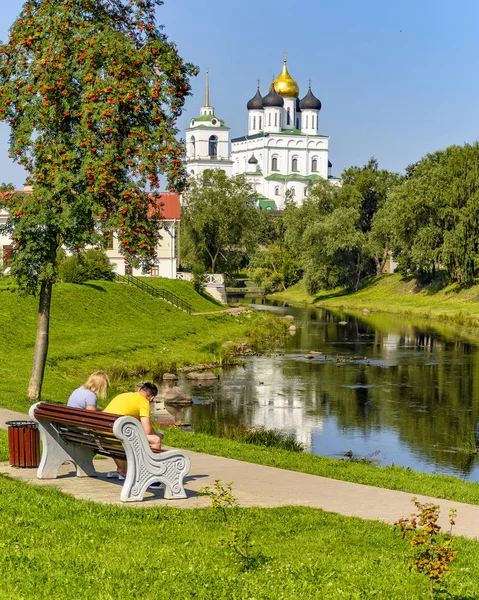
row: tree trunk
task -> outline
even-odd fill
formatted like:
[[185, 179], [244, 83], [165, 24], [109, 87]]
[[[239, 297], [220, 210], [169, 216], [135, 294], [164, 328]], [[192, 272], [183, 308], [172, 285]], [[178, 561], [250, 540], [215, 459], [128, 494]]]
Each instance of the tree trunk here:
[[46, 361], [48, 351], [50, 311], [53, 284], [50, 280], [42, 281], [40, 292], [38, 316], [36, 341], [34, 351], [32, 374], [29, 382], [28, 391], [28, 396], [31, 401], [36, 403], [40, 398]]
[[389, 249], [386, 247], [384, 250], [383, 255], [381, 261], [376, 255], [374, 258], [376, 266], [376, 274], [380, 276], [383, 272], [384, 267], [389, 254]]

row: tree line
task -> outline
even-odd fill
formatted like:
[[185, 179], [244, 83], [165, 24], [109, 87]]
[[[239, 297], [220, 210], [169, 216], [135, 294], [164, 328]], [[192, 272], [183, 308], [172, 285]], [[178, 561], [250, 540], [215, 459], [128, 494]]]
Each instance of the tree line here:
[[450, 147], [427, 155], [400, 174], [379, 168], [378, 161], [372, 157], [365, 166], [348, 168], [341, 174], [342, 186], [335, 186], [325, 181], [312, 185], [303, 203], [299, 206], [290, 198], [286, 199], [284, 210], [280, 216], [256, 209], [255, 193], [244, 177], [229, 177], [218, 171], [207, 171], [192, 181], [184, 195], [182, 222], [182, 260], [184, 266], [232, 275], [240, 269], [247, 268], [252, 279], [268, 291], [283, 289], [302, 279], [309, 294], [339, 286], [356, 291], [363, 279], [383, 272], [387, 260], [392, 256], [400, 273], [427, 282], [440, 275], [446, 281], [467, 285], [475, 280], [479, 262], [479, 144]]

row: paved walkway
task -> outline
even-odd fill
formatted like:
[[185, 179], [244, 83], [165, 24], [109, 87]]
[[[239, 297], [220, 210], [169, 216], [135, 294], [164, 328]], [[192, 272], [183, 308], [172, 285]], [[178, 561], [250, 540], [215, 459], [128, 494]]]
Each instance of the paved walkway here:
[[[198, 495], [198, 490], [218, 479], [224, 483], [233, 482], [233, 492], [242, 507], [275, 507], [289, 505], [297, 505], [317, 508], [350, 516], [393, 523], [401, 517], [410, 515], [413, 509], [411, 500], [415, 494], [394, 491], [341, 481], [199, 453], [188, 451], [191, 461], [191, 472], [184, 482], [188, 497], [184, 500], [164, 500], [162, 491], [148, 492], [143, 503], [128, 503], [123, 505], [146, 508], [166, 505], [182, 508], [195, 508], [209, 506], [211, 502], [206, 498]], [[121, 482], [106, 479], [106, 472], [115, 468], [112, 459], [100, 459], [94, 462], [98, 473], [98, 478], [76, 478], [71, 464], [63, 465], [60, 477], [54, 480], [37, 480], [36, 469], [18, 469], [10, 467], [7, 463], [0, 463], [0, 473], [35, 485], [55, 487], [78, 498], [109, 504], [120, 504], [119, 498]], [[447, 528], [447, 516], [451, 507], [457, 508], [457, 524], [454, 530], [457, 535], [479, 539], [479, 506], [470, 505], [417, 495], [420, 502], [432, 502], [441, 506], [441, 525]], [[0, 409], [0, 427], [5, 427], [4, 421], [14, 418], [26, 418], [22, 414]]]

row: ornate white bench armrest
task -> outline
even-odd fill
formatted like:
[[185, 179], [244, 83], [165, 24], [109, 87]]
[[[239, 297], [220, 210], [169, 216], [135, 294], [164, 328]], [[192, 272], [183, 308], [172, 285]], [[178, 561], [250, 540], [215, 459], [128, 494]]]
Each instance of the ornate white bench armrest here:
[[182, 499], [187, 497], [184, 487], [184, 478], [190, 470], [190, 459], [182, 450], [173, 450], [157, 453], [151, 452], [145, 432], [140, 422], [134, 418], [125, 416], [117, 419], [113, 426], [114, 433], [123, 443], [127, 459], [127, 472], [120, 498], [123, 501], [141, 501], [148, 486], [155, 482], [160, 482], [165, 485], [165, 499]]

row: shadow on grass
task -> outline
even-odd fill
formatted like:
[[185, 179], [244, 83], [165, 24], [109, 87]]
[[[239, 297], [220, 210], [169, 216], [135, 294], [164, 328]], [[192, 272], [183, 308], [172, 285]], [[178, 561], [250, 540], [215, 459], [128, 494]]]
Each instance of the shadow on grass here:
[[203, 290], [201, 290], [197, 293], [201, 296], [206, 300], [215, 305], [220, 307], [224, 307], [225, 306], [210, 294]]
[[93, 289], [100, 292], [106, 293], [106, 290], [102, 287], [99, 285], [91, 283], [85, 282], [86, 283], [81, 283], [80, 285], [92, 288]]

